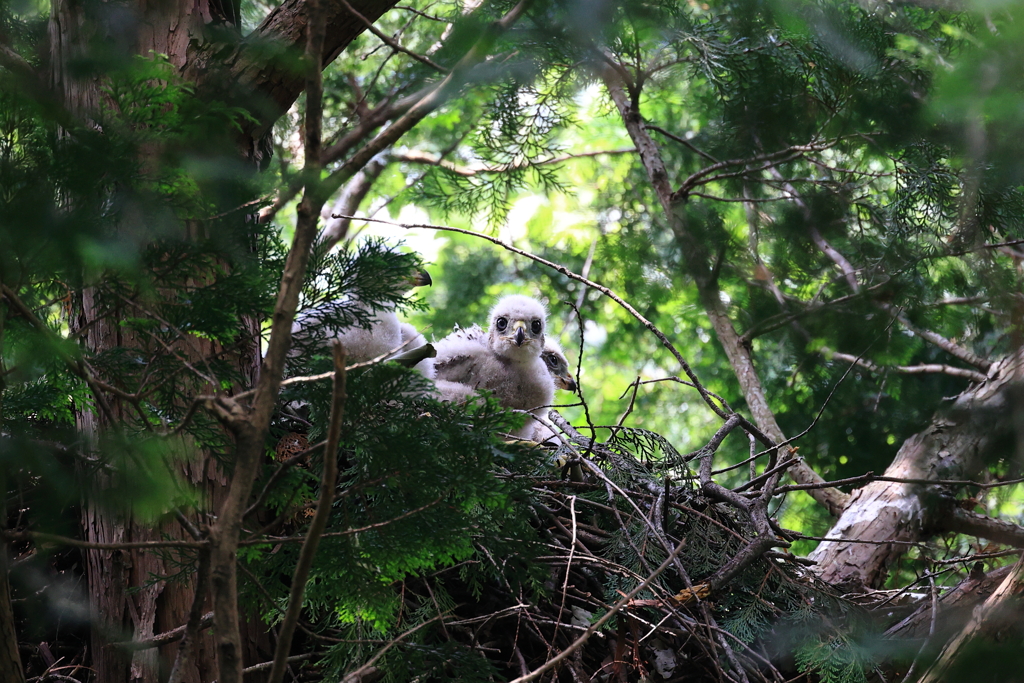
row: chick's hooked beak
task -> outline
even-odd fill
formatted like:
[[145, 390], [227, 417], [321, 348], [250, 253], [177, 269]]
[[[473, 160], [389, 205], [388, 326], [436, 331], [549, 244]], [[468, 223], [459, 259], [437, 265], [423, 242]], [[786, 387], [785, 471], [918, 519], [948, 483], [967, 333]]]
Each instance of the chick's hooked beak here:
[[517, 346], [521, 347], [526, 339], [526, 323], [522, 320], [518, 320], [513, 323], [514, 335], [514, 340]]
[[574, 378], [568, 374], [562, 375], [558, 375], [556, 378], [556, 385], [560, 388], [575, 393], [577, 390], [577, 385]]
[[411, 279], [412, 285], [416, 287], [427, 286], [432, 286], [432, 279], [427, 271], [423, 270], [417, 270], [413, 275]]

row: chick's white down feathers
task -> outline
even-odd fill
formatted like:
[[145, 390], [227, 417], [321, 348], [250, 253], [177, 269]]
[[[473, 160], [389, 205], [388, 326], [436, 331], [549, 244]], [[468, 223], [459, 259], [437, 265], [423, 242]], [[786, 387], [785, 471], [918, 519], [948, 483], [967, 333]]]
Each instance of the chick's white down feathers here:
[[[321, 326], [333, 307], [352, 306], [370, 314], [371, 308], [358, 299], [345, 302], [326, 302], [297, 315], [292, 327], [292, 335], [299, 343], [328, 346], [332, 339], [338, 339], [345, 346], [348, 364], [366, 362], [390, 353], [401, 353], [424, 345], [427, 341], [412, 325], [399, 321], [394, 305], [388, 304], [372, 313], [368, 330], [356, 325], [338, 329]], [[429, 275], [421, 271], [408, 282], [409, 286], [420, 286], [432, 284]], [[415, 367], [428, 378], [433, 376], [432, 364], [424, 361]]]
[[[545, 344], [546, 311], [540, 301], [521, 295], [512, 295], [499, 300], [489, 314], [489, 326], [486, 336], [476, 327], [455, 332], [434, 345], [437, 352], [434, 365], [436, 379], [442, 382], [461, 384], [472, 390], [487, 390], [492, 392], [502, 405], [510, 408], [540, 412], [553, 402], [555, 385], [553, 378], [541, 356]], [[442, 384], [438, 387], [442, 397], [464, 391], [450, 384]], [[532, 419], [517, 435], [529, 435], [533, 430]], [[448, 400], [460, 400], [457, 394]]]

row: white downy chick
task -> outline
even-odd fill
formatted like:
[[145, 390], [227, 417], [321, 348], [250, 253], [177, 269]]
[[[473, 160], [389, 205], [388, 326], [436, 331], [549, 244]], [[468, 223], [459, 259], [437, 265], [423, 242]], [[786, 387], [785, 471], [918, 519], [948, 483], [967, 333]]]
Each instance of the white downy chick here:
[[[558, 342], [552, 337], [547, 337], [542, 355], [545, 364], [554, 381], [556, 388], [573, 392], [577, 391], [577, 385], [569, 367], [569, 363]], [[550, 427], [539, 421], [535, 421], [535, 427], [530, 439], [538, 443], [551, 443], [557, 445], [559, 442], [554, 432]]]
[[[335, 338], [341, 341], [345, 348], [348, 364], [367, 362], [390, 352], [395, 356], [426, 344], [425, 340], [412, 325], [400, 322], [393, 305], [376, 310], [372, 317], [370, 329], [366, 329], [353, 325], [337, 331], [332, 335], [328, 329], [318, 333], [325, 336], [322, 343], [326, 346]], [[296, 317], [292, 327], [292, 334], [297, 340], [309, 336], [308, 329], [334, 304], [325, 303]], [[423, 286], [433, 284], [428, 273], [419, 270], [410, 282], [410, 286]], [[417, 367], [426, 377], [431, 377], [432, 367], [428, 368], [423, 360]], [[356, 300], [353, 304], [369, 312], [369, 307]]]
[[[436, 344], [437, 356], [434, 363], [436, 380], [465, 385], [470, 390], [490, 390], [504, 407], [540, 413], [553, 402], [555, 383], [541, 355], [545, 343], [546, 311], [540, 301], [521, 295], [503, 297], [491, 310], [487, 335], [482, 337], [477, 327], [455, 332]], [[515, 434], [520, 437], [532, 435], [535, 423], [532, 419]], [[440, 390], [443, 398], [446, 391], [451, 392], [456, 388], [445, 384]]]

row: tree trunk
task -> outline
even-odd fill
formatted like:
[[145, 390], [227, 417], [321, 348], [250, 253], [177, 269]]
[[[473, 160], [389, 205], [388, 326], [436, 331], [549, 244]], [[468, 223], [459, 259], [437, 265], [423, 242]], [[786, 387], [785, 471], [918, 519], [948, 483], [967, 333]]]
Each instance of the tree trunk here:
[[[933, 485], [876, 481], [854, 492], [849, 504], [828, 535], [833, 540], [822, 542], [809, 557], [817, 562], [817, 572], [826, 582], [855, 590], [876, 587], [885, 579], [887, 567], [913, 543], [926, 538], [940, 527], [941, 515], [949, 507], [942, 504], [954, 492]], [[959, 396], [951, 409], [936, 417], [929, 427], [905, 440], [885, 475], [889, 477], [932, 481], [972, 478], [978, 474], [987, 456], [1011, 434], [1011, 416], [1006, 392], [1017, 379], [1019, 356], [1011, 356], [992, 366], [987, 382], [973, 386]], [[895, 543], [857, 543], [856, 540]]]
[[[271, 12], [254, 35], [226, 49], [224, 43], [215, 44], [205, 37], [208, 23], [237, 24], [238, 5], [211, 0], [175, 0], [159, 3], [102, 4], [104, 11], [98, 14], [95, 5], [74, 0], [53, 0], [49, 29], [51, 85], [64, 104], [79, 119], [90, 124], [102, 101], [102, 76], [75, 77], [72, 64], [88, 54], [90, 44], [100, 39], [127, 55], [165, 54], [178, 73], [196, 83], [198, 95], [243, 104], [259, 119], [239, 140], [240, 152], [255, 162], [265, 161], [267, 154], [257, 144], [302, 91], [302, 71], [283, 62], [268, 64], [260, 60], [266, 48], [251, 49], [255, 41], [274, 41], [288, 50], [305, 42], [305, 19], [303, 0], [289, 0]], [[195, 587], [188, 582], [152, 581], [152, 577], [173, 574], [160, 554], [138, 550], [89, 550], [84, 552], [93, 623], [91, 649], [95, 680], [107, 683], [132, 680], [147, 683], [161, 681], [178, 648], [176, 643], [129, 654], [110, 645], [118, 641], [145, 639], [186, 623]], [[155, 528], [121, 517], [86, 500], [82, 508], [83, 535], [87, 541], [104, 544], [187, 537], [179, 523], [167, 523]], [[90, 353], [136, 344], [114, 320], [96, 320], [92, 291], [85, 291], [71, 329], [85, 331], [81, 341]], [[228, 482], [207, 453], [197, 453], [183, 474], [206, 495], [207, 510], [217, 511], [226, 494]], [[324, 65], [329, 63], [366, 27], [339, 3], [331, 3], [327, 22], [329, 39], [324, 50]], [[266, 660], [272, 651], [265, 626], [257, 618], [242, 622], [243, 659], [247, 665]], [[216, 678], [215, 648], [211, 637], [200, 638], [183, 681], [198, 683]], [[259, 361], [258, 324], [255, 320], [248, 331], [250, 344], [237, 354], [237, 361], [254, 379]], [[77, 423], [89, 444], [110, 425], [96, 413], [82, 410]], [[372, 21], [395, 4], [393, 0], [353, 0], [352, 6]], [[210, 342], [193, 339], [178, 351], [193, 360], [216, 351]], [[115, 422], [127, 407], [111, 403]], [[223, 89], [226, 82], [234, 84], [231, 91]]]
[[[0, 543], [0, 681], [7, 683], [23, 683], [25, 679], [18, 644], [18, 636], [15, 628], [9, 581], [8, 548], [6, 543]], [[6, 530], [7, 526], [6, 513], [7, 509], [6, 488], [6, 477], [0, 473], [0, 507], [5, 517], [0, 520], [0, 530]], [[3, 311], [0, 307], [0, 332], [2, 332], [2, 319]], [[0, 358], [0, 372], [5, 368]]]

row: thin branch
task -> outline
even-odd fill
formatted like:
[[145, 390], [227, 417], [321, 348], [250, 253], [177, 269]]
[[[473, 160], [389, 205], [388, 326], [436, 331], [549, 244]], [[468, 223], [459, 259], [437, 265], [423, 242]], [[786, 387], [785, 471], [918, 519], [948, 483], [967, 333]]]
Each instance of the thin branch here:
[[320, 214], [326, 221], [320, 237], [323, 249], [329, 249], [348, 236], [351, 219], [335, 219], [334, 214], [354, 215], [390, 161], [387, 155], [383, 154], [374, 158], [347, 183], [337, 199], [329, 209], [326, 204]]
[[406, 631], [390, 641], [386, 646], [379, 651], [367, 662], [354, 671], [348, 673], [341, 679], [341, 683], [357, 683], [373, 669], [377, 661], [393, 647], [422, 628], [442, 618], [444, 614], [440, 614]]
[[[353, 535], [380, 528], [417, 514], [441, 502], [444, 497], [440, 497], [430, 502], [387, 520], [360, 527], [338, 532], [328, 532], [320, 534], [320, 538], [338, 538]], [[268, 537], [242, 540], [238, 546], [269, 545], [275, 545], [283, 543], [290, 543], [305, 542], [306, 536], [295, 536], [291, 537]]]
[[[773, 168], [774, 164], [792, 160], [801, 156], [806, 153], [822, 151], [830, 148], [839, 142], [838, 139], [827, 143], [803, 145], [796, 145], [780, 150], [751, 157], [721, 161], [696, 171], [685, 179], [678, 189], [673, 192], [671, 196], [674, 201], [686, 196], [690, 190], [708, 176], [726, 168], [737, 166], [749, 166], [753, 164], [762, 164], [760, 168], [746, 169], [738, 173], [743, 174], [751, 171], [762, 170]], [[736, 174], [724, 174], [729, 177]]]
[[924, 364], [912, 366], [880, 366], [868, 360], [848, 354], [837, 352], [832, 352], [831, 357], [838, 360], [854, 364], [880, 374], [886, 371], [892, 371], [904, 374], [944, 374], [968, 379], [973, 382], [978, 383], [987, 381], [988, 376], [977, 371], [943, 364]]
[[[862, 290], [857, 293], [846, 295], [825, 301], [819, 301], [811, 300], [807, 306], [793, 313], [780, 313], [760, 321], [742, 334], [740, 338], [744, 343], [748, 343], [758, 336], [765, 334], [785, 326], [801, 318], [829, 307], [862, 299], [877, 290], [883, 289], [889, 285], [891, 281], [886, 281]], [[795, 299], [789, 298], [790, 302]]]
[[[992, 362], [981, 358], [963, 347], [930, 330], [917, 327], [911, 323], [904, 313], [900, 312], [898, 318], [901, 324], [907, 329], [958, 359], [987, 373], [993, 366]], [[883, 309], [891, 309], [892, 305], [884, 305]]]
[[323, 470], [317, 507], [301, 550], [291, 583], [288, 606], [280, 626], [272, 670], [269, 679], [269, 683], [282, 683], [295, 627], [301, 613], [306, 583], [318, 545], [330, 515], [337, 475], [337, 454], [346, 399], [345, 349], [339, 340], [333, 340], [334, 378], [331, 413], [323, 459]]
[[48, 533], [29, 531], [5, 531], [2, 536], [9, 541], [32, 541], [38, 543], [51, 543], [84, 549], [105, 550], [152, 549], [159, 548], [203, 548], [207, 546], [207, 542], [180, 540], [145, 541], [114, 543], [96, 543]]
[[[813, 486], [829, 485], [838, 486], [876, 481], [883, 481], [908, 484], [953, 487], [971, 486], [984, 490], [1006, 486], [1013, 486], [1024, 483], [1024, 478], [986, 483], [972, 480], [933, 479], [894, 477], [881, 475], [876, 476], [871, 471], [864, 475], [838, 480], [834, 480]], [[806, 490], [813, 485], [790, 485], [776, 489], [780, 493], [796, 490]]]
[[617, 155], [635, 153], [635, 147], [626, 149], [602, 150], [569, 154], [536, 161], [518, 161], [498, 166], [484, 166], [473, 168], [459, 165], [444, 161], [441, 156], [423, 152], [413, 151], [392, 154], [393, 159], [409, 163], [419, 163], [440, 166], [462, 177], [472, 177], [485, 173], [504, 173], [510, 171], [539, 166], [559, 164], [573, 159], [586, 158], [604, 155]]
[[[111, 644], [113, 646], [122, 649], [130, 651], [150, 649], [174, 642], [182, 639], [189, 624], [186, 623], [173, 629], [169, 630], [157, 635], [142, 640], [124, 641]], [[213, 620], [213, 611], [203, 614], [199, 622], [200, 628], [205, 628], [212, 624]]]
[[674, 562], [686, 544], [685, 537], [669, 555], [662, 564], [632, 590], [626, 594], [595, 622], [577, 639], [540, 667], [529, 674], [515, 679], [509, 683], [529, 683], [539, 678], [545, 673], [558, 665], [589, 640], [589, 638], [614, 616], [638, 594], [645, 589], [663, 572]]
[[347, 11], [363, 23], [366, 28], [383, 42], [394, 50], [412, 58], [442, 74], [446, 74], [447, 70], [430, 59], [415, 52], [407, 49], [378, 29], [374, 24], [352, 7], [352, 5], [346, 0], [340, 0], [341, 4], [345, 7]]
[[513, 253], [523, 256], [548, 267], [571, 279], [578, 281], [591, 288], [600, 292], [618, 304], [656, 336], [665, 348], [669, 350], [679, 363], [684, 372], [705, 401], [714, 412], [724, 419], [728, 418], [728, 413], [716, 404], [708, 390], [702, 385], [689, 365], [664, 334], [650, 321], [641, 314], [627, 302], [608, 288], [581, 276], [569, 270], [564, 266], [518, 248], [501, 240], [485, 234], [466, 229], [428, 224], [405, 224], [382, 219], [364, 218], [360, 220], [410, 229], [423, 229], [454, 232], [472, 236], [488, 241]]

